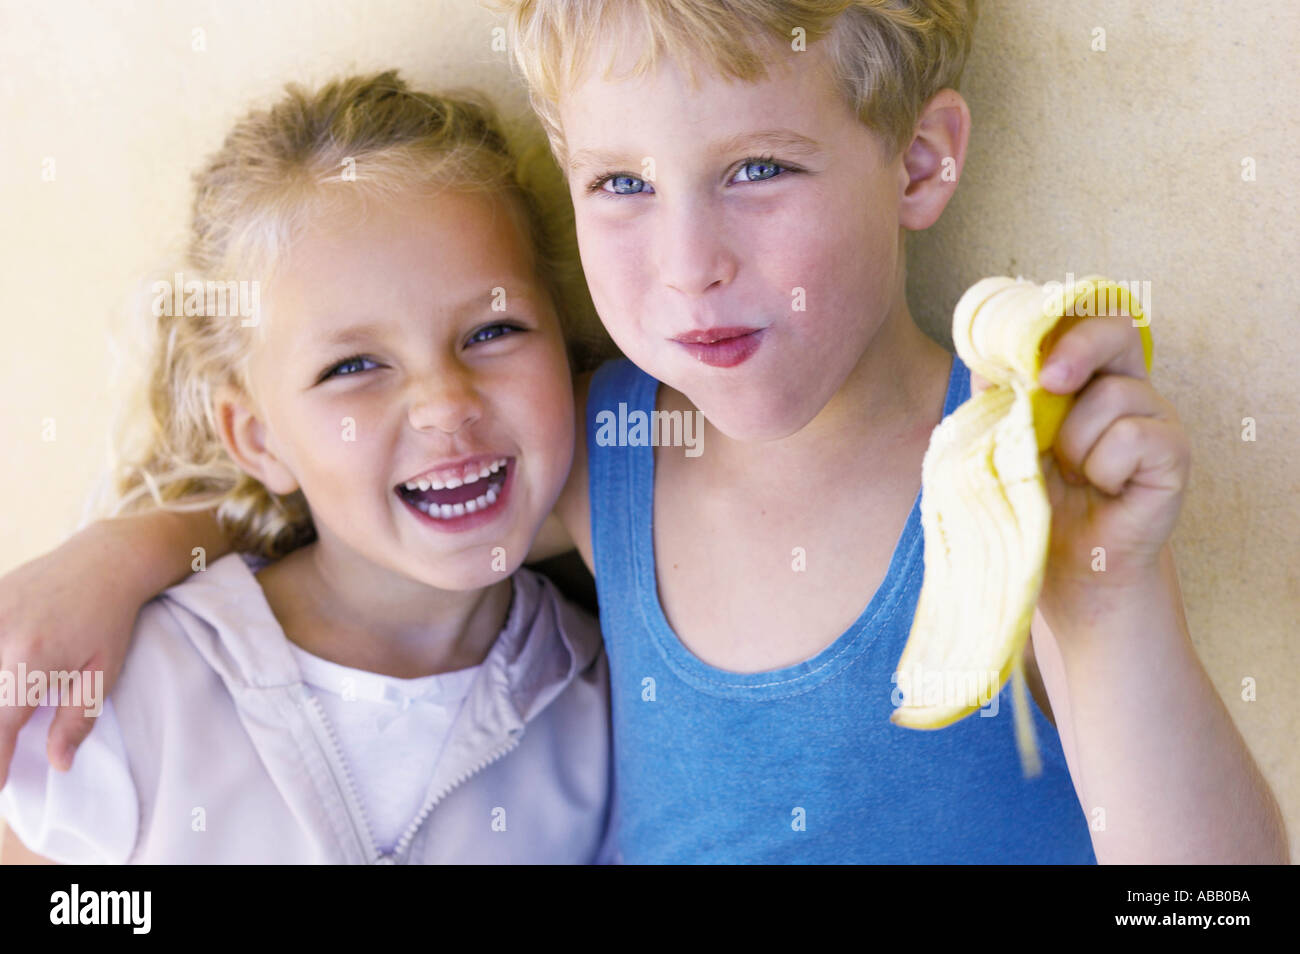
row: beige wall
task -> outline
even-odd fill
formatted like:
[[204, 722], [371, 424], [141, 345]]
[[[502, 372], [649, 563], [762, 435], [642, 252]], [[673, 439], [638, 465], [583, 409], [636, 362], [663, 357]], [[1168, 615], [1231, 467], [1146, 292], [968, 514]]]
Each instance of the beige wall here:
[[[1191, 633], [1214, 681], [1285, 807], [1295, 856], [1300, 857], [1300, 663], [1296, 491], [1300, 284], [1295, 271], [1300, 98], [1291, 65], [1300, 43], [1300, 12], [1287, 0], [1254, 3], [986, 1], [963, 87], [975, 126], [960, 190], [938, 226], [911, 239], [911, 302], [920, 321], [944, 342], [956, 297], [980, 276], [1006, 273], [1045, 281], [1093, 272], [1152, 284], [1156, 386], [1177, 405], [1193, 443], [1193, 479], [1175, 542]], [[54, 545], [77, 525], [82, 498], [104, 460], [106, 331], [143, 270], [169, 260], [184, 227], [189, 174], [250, 99], [269, 96], [284, 79], [314, 81], [340, 70], [396, 66], [421, 85], [481, 85], [496, 95], [507, 113], [522, 116], [526, 102], [491, 40], [492, 17], [469, 0], [273, 0], [245, 0], [39, 5], [0, 0], [0, 199], [3, 209], [0, 262], [7, 346], [0, 355], [0, 439], [8, 464], [0, 475], [0, 572]], [[1257, 702], [1240, 700], [1245, 677], [1257, 680]], [[1257, 440], [1241, 440], [1244, 417], [1254, 418]], [[54, 182], [41, 179], [45, 157], [54, 158]], [[1255, 181], [1243, 181], [1244, 158], [1254, 160]], [[1105, 51], [1093, 51], [1097, 27], [1105, 30]], [[42, 440], [43, 422], [51, 417], [55, 440]], [[194, 30], [202, 30], [206, 50], [194, 50]]]

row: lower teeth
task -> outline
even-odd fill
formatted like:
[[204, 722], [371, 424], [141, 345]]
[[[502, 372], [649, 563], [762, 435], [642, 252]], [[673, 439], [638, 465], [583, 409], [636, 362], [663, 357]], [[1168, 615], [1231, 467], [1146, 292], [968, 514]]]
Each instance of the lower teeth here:
[[415, 506], [430, 517], [437, 519], [449, 519], [488, 508], [495, 503], [500, 495], [494, 486], [484, 494], [475, 499], [454, 505], [444, 504], [440, 506], [427, 503], [423, 501], [414, 502]]

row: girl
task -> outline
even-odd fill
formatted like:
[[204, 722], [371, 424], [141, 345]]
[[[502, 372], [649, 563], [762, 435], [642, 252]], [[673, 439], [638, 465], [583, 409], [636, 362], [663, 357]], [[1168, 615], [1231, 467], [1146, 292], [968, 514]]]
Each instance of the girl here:
[[[236, 551], [204, 567], [205, 549], [184, 540], [200, 572], [144, 607], [112, 697], [69, 774], [49, 772], [41, 749], [51, 710], [43, 709], [21, 734], [0, 809], [27, 850], [60, 862], [205, 863], [589, 862], [600, 859], [610, 813], [608, 678], [597, 626], [522, 562], [565, 483], [574, 447], [571, 381], [540, 215], [489, 108], [476, 100], [417, 93], [389, 72], [338, 80], [311, 94], [291, 85], [281, 103], [241, 120], [198, 177], [183, 295], [156, 288], [147, 439], [134, 453], [142, 483], [122, 501], [126, 509], [146, 490], [164, 508], [214, 507]], [[259, 307], [240, 315], [202, 291], [234, 280]]]

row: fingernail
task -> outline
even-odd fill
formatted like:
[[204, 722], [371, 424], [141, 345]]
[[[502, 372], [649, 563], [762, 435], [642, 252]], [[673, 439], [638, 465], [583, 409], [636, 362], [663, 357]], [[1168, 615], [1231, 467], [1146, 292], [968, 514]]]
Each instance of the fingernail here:
[[1069, 377], [1069, 369], [1065, 362], [1056, 360], [1045, 365], [1039, 375], [1039, 383], [1046, 387], [1056, 389], [1065, 385]]

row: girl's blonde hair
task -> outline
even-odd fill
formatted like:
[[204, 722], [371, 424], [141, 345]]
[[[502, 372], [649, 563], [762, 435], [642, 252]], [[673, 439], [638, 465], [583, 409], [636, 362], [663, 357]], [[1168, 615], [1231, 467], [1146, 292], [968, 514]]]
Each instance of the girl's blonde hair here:
[[594, 0], [486, 0], [493, 7], [507, 15], [507, 36], [527, 85], [531, 101], [562, 167], [567, 164], [567, 151], [558, 114], [558, 101], [570, 83], [581, 74], [594, 50], [612, 38], [625, 39], [635, 30], [643, 49], [630, 74], [637, 77], [654, 68], [663, 54], [689, 71], [699, 61], [723, 75], [751, 83], [767, 76], [765, 61], [779, 48], [789, 50], [824, 39], [841, 91], [860, 119], [878, 134], [891, 160], [911, 141], [923, 106], [940, 89], [957, 87], [970, 47], [977, 13], [975, 0], [625, 0], [616, 4]]
[[[186, 283], [227, 285], [232, 277], [261, 282], [271, 276], [287, 248], [316, 215], [339, 202], [453, 188], [503, 193], [516, 203], [535, 251], [539, 279], [551, 294], [579, 365], [603, 352], [572, 241], [571, 218], [557, 200], [563, 185], [543, 144], [515, 155], [489, 102], [470, 90], [443, 95], [414, 91], [393, 71], [337, 79], [312, 92], [290, 83], [279, 103], [241, 119], [195, 178], [192, 223], [182, 273]], [[251, 396], [248, 368], [252, 335], [260, 334], [261, 321], [246, 326], [240, 316], [168, 314], [167, 296], [159, 296], [147, 311], [147, 358], [133, 398], [120, 410], [113, 440], [116, 463], [94, 509], [114, 516], [152, 505], [169, 510], [216, 509], [217, 520], [236, 550], [275, 559], [316, 538], [302, 492], [278, 496], [239, 469], [219, 439], [212, 397], [223, 384]]]

